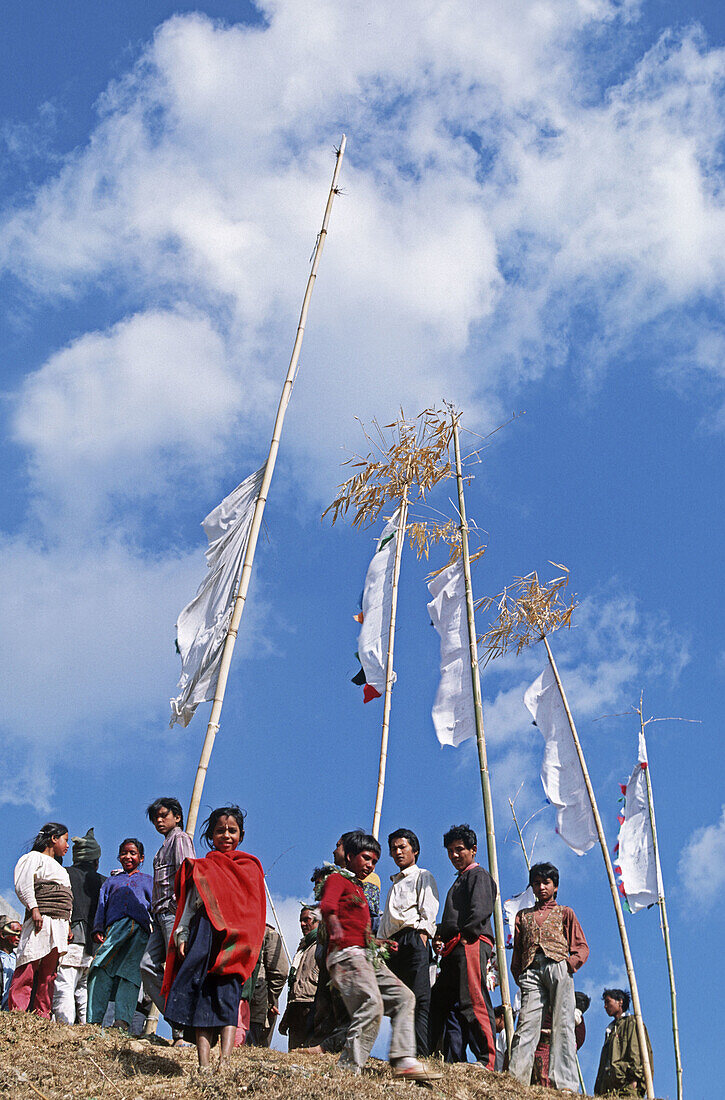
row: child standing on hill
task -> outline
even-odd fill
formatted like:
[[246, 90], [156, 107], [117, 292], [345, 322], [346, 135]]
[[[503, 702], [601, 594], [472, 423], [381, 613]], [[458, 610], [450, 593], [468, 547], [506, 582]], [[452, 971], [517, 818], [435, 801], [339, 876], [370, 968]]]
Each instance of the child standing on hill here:
[[193, 1029], [201, 1072], [210, 1072], [210, 1048], [220, 1034], [220, 1065], [228, 1058], [234, 1044], [243, 984], [253, 973], [259, 957], [265, 930], [266, 903], [263, 870], [257, 858], [237, 849], [244, 836], [244, 813], [235, 805], [215, 809], [204, 824], [203, 837], [211, 851], [205, 858], [185, 860], [177, 875], [178, 912], [169, 948], [162, 993], [166, 998], [164, 1014], [171, 1023], [180, 1027]]
[[525, 1085], [530, 1083], [534, 1057], [546, 1011], [551, 1013], [549, 1077], [553, 1088], [579, 1090], [576, 1063], [574, 973], [587, 961], [589, 950], [586, 939], [573, 910], [556, 902], [560, 874], [552, 863], [538, 863], [530, 868], [529, 882], [537, 899], [535, 907], [521, 910], [516, 914], [511, 972], [521, 990], [522, 1006], [512, 1046], [509, 1072]]
[[380, 856], [380, 845], [374, 837], [363, 833], [356, 833], [344, 839], [346, 868], [330, 874], [326, 880], [320, 904], [328, 941], [327, 967], [332, 981], [340, 993], [351, 1019], [344, 1047], [338, 1063], [339, 1067], [359, 1075], [368, 1058], [384, 1015], [390, 1016], [392, 1027], [389, 1059], [395, 1077], [425, 1081], [441, 1076], [426, 1069], [414, 1056], [416, 1048], [414, 1026], [415, 996], [388, 968], [376, 954], [376, 944], [372, 936], [369, 911], [362, 883], [371, 875]]
[[120, 844], [118, 857], [123, 871], [110, 874], [101, 887], [94, 923], [93, 939], [99, 946], [89, 969], [88, 986], [88, 1018], [90, 1023], [102, 1024], [110, 1000], [115, 1002], [115, 1026], [129, 1030], [137, 1002], [141, 983], [140, 962], [149, 940], [152, 877], [138, 870], [144, 859], [144, 845], [137, 838], [126, 838]]

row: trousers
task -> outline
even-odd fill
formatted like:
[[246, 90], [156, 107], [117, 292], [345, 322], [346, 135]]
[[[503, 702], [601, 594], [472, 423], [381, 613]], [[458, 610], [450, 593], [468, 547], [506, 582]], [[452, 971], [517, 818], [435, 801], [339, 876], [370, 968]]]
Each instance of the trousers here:
[[10, 1010], [25, 1011], [34, 1011], [39, 1015], [49, 1019], [51, 1015], [55, 980], [59, 956], [55, 947], [51, 952], [41, 958], [17, 967], [15, 971], [10, 985], [8, 1005]]
[[125, 1022], [130, 1028], [137, 1005], [139, 989], [138, 985], [115, 975], [110, 974], [102, 968], [91, 969], [88, 985], [88, 1023], [102, 1024], [110, 1001], [115, 1001], [115, 1020]]
[[56, 1021], [65, 1024], [85, 1024], [87, 1019], [87, 999], [88, 967], [65, 966], [60, 965], [56, 974], [53, 998], [53, 1015]]
[[486, 985], [486, 970], [492, 947], [487, 940], [481, 938], [472, 943], [459, 942], [441, 962], [440, 972], [431, 993], [430, 1024], [431, 1049], [435, 1047], [444, 1033], [444, 1053], [447, 1062], [466, 1062], [466, 1046], [470, 1048], [478, 1062], [492, 1070], [495, 1066], [495, 1022], [490, 998]]
[[[168, 946], [175, 920], [175, 913], [166, 912], [153, 915], [153, 928], [141, 961], [140, 967], [144, 990], [163, 1015], [165, 1004], [161, 992]], [[172, 1028], [172, 1036], [175, 1041], [183, 1037], [183, 1030], [179, 1028]]]
[[369, 1057], [384, 1015], [390, 1016], [392, 1029], [389, 1056], [391, 1061], [406, 1057], [415, 1057], [416, 1046], [414, 1026], [415, 996], [383, 963], [374, 968], [363, 947], [350, 947], [328, 954], [327, 966], [332, 981], [340, 994], [351, 1019], [345, 1043], [339, 1061], [339, 1066], [359, 1073]]
[[430, 972], [430, 953], [428, 944], [423, 942], [420, 932], [412, 928], [404, 928], [392, 937], [398, 944], [398, 950], [390, 955], [387, 966], [415, 995], [415, 1031], [418, 1058], [427, 1056], [429, 1052], [428, 1039], [429, 1015], [431, 995]]
[[549, 1064], [549, 1078], [553, 1088], [578, 1090], [578, 1076], [576, 1064], [575, 1017], [575, 998], [573, 978], [565, 960], [556, 962], [539, 953], [531, 965], [519, 976], [522, 1002], [518, 1023], [512, 1045], [509, 1072], [524, 1085], [530, 1083], [535, 1053], [541, 1032], [544, 1016], [547, 1010], [551, 1011], [552, 1019]]

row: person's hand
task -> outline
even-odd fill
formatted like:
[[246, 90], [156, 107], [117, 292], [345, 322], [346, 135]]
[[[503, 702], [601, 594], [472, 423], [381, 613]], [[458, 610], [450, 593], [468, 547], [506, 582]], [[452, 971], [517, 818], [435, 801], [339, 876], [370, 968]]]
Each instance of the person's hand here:
[[177, 942], [177, 954], [179, 958], [183, 960], [185, 958], [187, 950], [187, 941], [182, 939]]
[[279, 1016], [280, 1012], [278, 1007], [274, 1005], [269, 1006], [268, 1014], [271, 1016]]
[[344, 936], [342, 926], [338, 917], [333, 914], [328, 917], [328, 943], [330, 948], [337, 949], [341, 947]]
[[105, 940], [104, 934], [100, 932], [94, 932], [93, 937], [94, 941], [98, 944], [102, 944]]
[[71, 928], [69, 926], [68, 937], [68, 943], [72, 943], [74, 939], [74, 936]]
[[280, 1034], [284, 1035], [288, 1035], [288, 1025], [286, 1021], [286, 1017], [283, 1017], [281, 1021], [279, 1022], [278, 1026], [278, 1030]]
[[423, 944], [427, 946], [428, 940], [428, 934], [424, 931], [419, 931], [419, 935]]
[[31, 916], [34, 926], [34, 930], [36, 933], [40, 933], [43, 926], [43, 917], [38, 907], [34, 907], [31, 911]]
[[391, 954], [397, 953], [399, 946], [398, 942], [392, 939], [390, 939], [377, 941], [382, 945], [386, 947]]

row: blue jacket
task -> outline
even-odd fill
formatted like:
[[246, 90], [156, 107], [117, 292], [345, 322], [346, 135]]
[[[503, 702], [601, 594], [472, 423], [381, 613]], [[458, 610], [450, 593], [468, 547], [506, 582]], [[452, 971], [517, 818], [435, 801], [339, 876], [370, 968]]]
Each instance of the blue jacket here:
[[94, 922], [93, 931], [104, 933], [109, 926], [116, 921], [125, 917], [131, 918], [147, 931], [150, 929], [151, 895], [153, 880], [151, 875], [137, 871], [130, 875], [124, 872], [113, 874], [105, 880], [101, 888]]

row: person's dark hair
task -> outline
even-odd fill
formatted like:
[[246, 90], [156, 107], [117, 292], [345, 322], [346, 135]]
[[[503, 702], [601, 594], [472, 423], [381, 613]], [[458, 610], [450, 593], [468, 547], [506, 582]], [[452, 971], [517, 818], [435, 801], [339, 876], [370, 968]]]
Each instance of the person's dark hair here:
[[136, 847], [142, 860], [145, 854], [143, 843], [138, 839], [134, 837], [128, 837], [121, 841], [119, 846], [118, 855], [120, 856], [125, 845], [130, 844], [134, 844]]
[[415, 854], [416, 862], [420, 852], [420, 844], [418, 838], [415, 833], [408, 829], [401, 828], [394, 831], [388, 835], [388, 846], [389, 850], [394, 840], [399, 839], [404, 839], [409, 842]]
[[314, 868], [310, 880], [312, 883], [316, 884], [326, 878], [330, 872], [328, 868], [320, 866]]
[[555, 865], [549, 862], [541, 862], [531, 866], [529, 874], [529, 884], [532, 885], [536, 881], [540, 881], [550, 879], [557, 889], [559, 885], [559, 872]]
[[453, 826], [444, 834], [443, 841], [443, 846], [447, 849], [454, 841], [461, 841], [467, 849], [472, 849], [477, 847], [477, 837], [475, 832], [466, 822], [464, 824]]
[[496, 1019], [503, 1018], [505, 1014], [503, 1005], [499, 1005], [494, 1008], [494, 1015]]
[[609, 997], [616, 1001], [620, 1001], [622, 1004], [624, 1013], [628, 1010], [630, 1005], [630, 994], [626, 991], [614, 988], [616, 989], [604, 989], [602, 996], [602, 1000]]
[[213, 810], [202, 826], [202, 838], [211, 850], [214, 830], [219, 820], [223, 817], [231, 817], [235, 819], [239, 827], [241, 839], [244, 835], [244, 825], [246, 814], [237, 804], [217, 808]]
[[343, 845], [344, 852], [346, 857], [353, 858], [364, 851], [373, 851], [379, 859], [381, 852], [381, 848], [379, 843], [375, 837], [361, 831], [348, 834], [345, 834]]
[[171, 811], [173, 815], [179, 817], [179, 824], [180, 828], [184, 829], [184, 822], [183, 811], [180, 802], [175, 798], [170, 797], [166, 798], [158, 798], [147, 807], [147, 815], [152, 824], [155, 824], [156, 816], [161, 808], [165, 807], [166, 809]]
[[586, 1012], [591, 1003], [591, 998], [586, 994], [577, 990], [575, 993], [575, 1007], [583, 1013]]
[[305, 912], [311, 913], [315, 919], [319, 922], [321, 918], [320, 910], [318, 906], [314, 904], [305, 904], [301, 906], [300, 912], [300, 916]]
[[344, 850], [345, 841], [354, 835], [363, 833], [364, 835], [365, 831], [363, 827], [358, 827], [342, 834], [338, 843], [342, 843], [343, 848]]
[[31, 851], [44, 852], [51, 845], [54, 840], [68, 833], [68, 829], [66, 825], [56, 822], [49, 822], [43, 825], [33, 841]]

